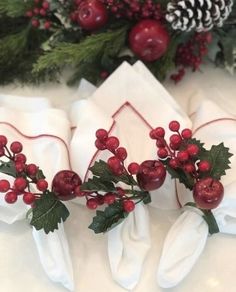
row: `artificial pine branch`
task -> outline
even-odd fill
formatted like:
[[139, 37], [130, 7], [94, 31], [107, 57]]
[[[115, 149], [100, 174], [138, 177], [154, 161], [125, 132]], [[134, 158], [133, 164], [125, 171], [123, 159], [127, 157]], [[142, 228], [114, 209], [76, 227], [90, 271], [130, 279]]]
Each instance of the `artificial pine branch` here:
[[23, 16], [27, 10], [31, 8], [33, 4], [33, 1], [31, 0], [24, 0], [26, 1], [20, 0], [1, 0], [0, 3], [0, 14], [4, 14], [10, 17], [16, 17]]

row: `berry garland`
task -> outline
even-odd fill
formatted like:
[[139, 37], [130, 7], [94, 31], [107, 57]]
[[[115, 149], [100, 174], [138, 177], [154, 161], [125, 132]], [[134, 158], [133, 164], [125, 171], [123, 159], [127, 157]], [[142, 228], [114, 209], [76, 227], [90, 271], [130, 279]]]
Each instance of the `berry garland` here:
[[[58, 223], [66, 220], [70, 213], [62, 202], [77, 197], [86, 199], [86, 206], [93, 211], [99, 207], [89, 228], [96, 233], [106, 232], [124, 220], [135, 208], [136, 204], [142, 203], [147, 204], [151, 202], [150, 191], [161, 188], [166, 178], [166, 171], [170, 174], [172, 178], [177, 179], [193, 192], [193, 202], [186, 204], [201, 210], [204, 218], [209, 226], [209, 232], [213, 234], [219, 231], [217, 224], [211, 209], [217, 208], [223, 199], [224, 187], [220, 181], [221, 177], [229, 167], [231, 154], [224, 144], [213, 145], [209, 151], [204, 148], [204, 144], [192, 137], [192, 132], [188, 128], [181, 131], [179, 121], [170, 121], [169, 128], [173, 133], [167, 142], [164, 128], [158, 127], [150, 131], [150, 138], [155, 141], [157, 148], [157, 159], [143, 161], [140, 165], [134, 161], [127, 166], [125, 162], [128, 155], [127, 150], [121, 146], [118, 137], [110, 136], [105, 129], [97, 129], [96, 134], [95, 147], [101, 151], [108, 151], [112, 154], [107, 161], [97, 160], [90, 169], [91, 177], [83, 183], [78, 175], [72, 170], [63, 170], [57, 173], [53, 179], [51, 189], [50, 189], [41, 169], [34, 164], [27, 162], [26, 156], [22, 153], [23, 147], [21, 143], [17, 141], [11, 143], [9, 148], [6, 136], [0, 135], [0, 156], [4, 158], [0, 163], [0, 172], [13, 177], [12, 186], [7, 178], [0, 180], [0, 192], [5, 194], [5, 201], [10, 204], [14, 203], [22, 196], [23, 202], [31, 206], [30, 213], [30, 224], [38, 230], [42, 229], [47, 233], [51, 232], [58, 228]], [[106, 206], [103, 210], [102, 205]]]
[[83, 77], [92, 82], [96, 82], [107, 77], [125, 60], [132, 64], [140, 58], [159, 80], [169, 75], [176, 82], [180, 81], [188, 68], [195, 72], [205, 60], [209, 52], [215, 52], [215, 56], [209, 55], [218, 65], [222, 65], [232, 72], [236, 66], [235, 59], [236, 36], [235, 38], [236, 10], [232, 0], [192, 1], [132, 0], [27, 0], [23, 1], [11, 0], [1, 0], [0, 7], [0, 84], [5, 84], [17, 80], [24, 82], [38, 82], [48, 80], [58, 80], [60, 72], [69, 67], [72, 73], [67, 84], [73, 84]]

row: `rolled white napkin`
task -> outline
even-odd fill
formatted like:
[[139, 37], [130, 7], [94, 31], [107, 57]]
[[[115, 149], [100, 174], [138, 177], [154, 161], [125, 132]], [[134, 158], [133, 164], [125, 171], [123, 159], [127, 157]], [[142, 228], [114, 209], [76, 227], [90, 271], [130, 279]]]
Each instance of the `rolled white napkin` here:
[[[126, 161], [127, 165], [134, 161], [140, 163], [145, 160], [157, 159], [155, 142], [149, 138], [149, 133], [152, 127], [162, 126], [168, 129], [168, 124], [173, 118], [179, 120], [182, 126], [187, 127], [191, 126], [191, 122], [157, 80], [154, 81], [152, 76], [141, 62], [132, 67], [127, 63], [123, 63], [92, 95], [89, 99], [76, 102], [72, 107], [71, 116], [72, 124], [77, 126], [72, 138], [70, 150], [73, 168], [79, 173], [82, 178], [86, 179], [88, 175], [88, 167], [92, 165], [94, 161], [100, 159], [105, 160], [111, 155], [106, 151], [102, 152], [97, 150], [94, 145], [95, 137], [95, 133], [98, 128], [104, 128], [110, 132], [110, 134], [118, 136], [121, 145], [127, 149], [128, 157]], [[108, 233], [108, 252], [111, 269], [113, 277], [121, 286], [127, 289], [133, 289], [138, 282], [141, 274], [143, 263], [150, 245], [149, 222], [146, 206], [139, 204], [133, 213], [121, 224]], [[168, 176], [164, 185], [161, 189], [152, 192], [152, 205], [158, 207], [166, 209], [174, 209], [179, 207], [176, 198], [175, 182]], [[76, 201], [81, 204], [81, 199]], [[167, 131], [167, 137], [171, 134]]]
[[[174, 286], [181, 282], [184, 277], [188, 274], [198, 259], [206, 244], [208, 232], [208, 226], [201, 214], [194, 209], [184, 212], [177, 220], [171, 228], [165, 240], [162, 254], [158, 269], [157, 277], [159, 285], [164, 288], [169, 288]], [[197, 110], [193, 115], [193, 131], [196, 137], [205, 143], [206, 149], [223, 141], [225, 146], [230, 148], [231, 153], [236, 153], [236, 117], [223, 110], [220, 106], [209, 100], [203, 100]], [[232, 234], [236, 234], [236, 171], [236, 160], [235, 155], [230, 158], [231, 164], [231, 169], [226, 171], [226, 176], [223, 176], [221, 180], [224, 186], [224, 197], [219, 207], [213, 210], [220, 232]], [[178, 185], [178, 197], [182, 205], [193, 200], [191, 191], [185, 189], [184, 185]]]
[[[8, 138], [9, 144], [13, 141], [20, 141], [23, 145], [23, 153], [26, 155], [28, 163], [34, 163], [42, 169], [49, 183], [50, 184], [55, 173], [60, 170], [69, 168], [69, 158], [68, 147], [70, 136], [70, 125], [66, 116], [63, 111], [51, 108], [47, 100], [42, 98], [29, 98], [10, 96], [0, 96], [0, 133]], [[68, 289], [73, 290], [73, 277], [71, 261], [68, 251], [68, 245], [65, 233], [64, 234], [63, 224], [60, 224], [59, 229], [52, 234], [47, 235], [42, 231], [37, 231], [33, 229], [33, 235], [39, 254], [41, 262], [47, 274], [53, 281], [62, 283]], [[3, 193], [0, 197], [0, 220], [9, 224], [13, 223], [18, 220], [25, 218], [28, 207], [23, 203], [21, 198], [14, 204], [10, 205], [5, 202]], [[14, 180], [8, 176], [9, 181]], [[1, 174], [1, 178], [7, 176]]]

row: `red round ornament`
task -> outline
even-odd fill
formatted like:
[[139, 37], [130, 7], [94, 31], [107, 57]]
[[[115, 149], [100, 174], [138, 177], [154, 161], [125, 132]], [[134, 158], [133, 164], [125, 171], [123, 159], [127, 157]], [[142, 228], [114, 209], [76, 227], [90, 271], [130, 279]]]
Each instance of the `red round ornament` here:
[[141, 21], [134, 26], [130, 32], [129, 37], [129, 44], [131, 49], [141, 60], [149, 62], [154, 61], [160, 58], [166, 51], [169, 44], [170, 38], [168, 32], [162, 24], [158, 21], [149, 19], [146, 19]]
[[78, 16], [77, 20], [81, 27], [86, 30], [91, 31], [96, 30], [102, 27], [107, 23], [108, 17], [108, 12], [106, 7], [101, 1], [97, 0], [86, 0], [88, 1], [83, 1], [80, 5], [78, 9]]

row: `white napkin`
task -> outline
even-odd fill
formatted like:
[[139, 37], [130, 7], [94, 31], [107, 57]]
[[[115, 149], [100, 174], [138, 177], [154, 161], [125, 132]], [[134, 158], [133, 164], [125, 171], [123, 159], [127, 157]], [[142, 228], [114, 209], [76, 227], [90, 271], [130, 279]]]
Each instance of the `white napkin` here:
[[[171, 228], [167, 236], [165, 241], [157, 275], [159, 285], [164, 288], [169, 288], [176, 285], [189, 273], [203, 250], [207, 240], [208, 230], [208, 226], [201, 214], [192, 209], [184, 212], [177, 220]], [[218, 144], [224, 142], [225, 146], [230, 148], [231, 153], [236, 153], [236, 117], [223, 110], [220, 106], [209, 100], [203, 100], [199, 107], [193, 115], [193, 131], [196, 137], [205, 142], [206, 148], [210, 148], [214, 144]], [[226, 176], [223, 176], [221, 180], [224, 186], [224, 198], [221, 204], [213, 212], [221, 233], [236, 234], [236, 196], [235, 192], [236, 188], [236, 160], [235, 155], [231, 159], [231, 169], [226, 171]], [[182, 205], [190, 201], [193, 201], [191, 192], [185, 189], [182, 185], [178, 185], [178, 192], [179, 200]]]
[[[12, 96], [6, 96], [0, 95], [0, 133], [7, 136], [9, 143], [16, 140], [23, 144], [23, 153], [26, 155], [28, 163], [34, 163], [42, 169], [49, 183], [57, 171], [69, 168], [69, 158], [68, 147], [70, 136], [70, 125], [64, 112], [50, 107], [50, 103], [45, 99], [41, 98], [28, 98]], [[64, 231], [63, 224], [60, 224], [59, 229], [52, 234], [47, 235], [42, 231], [37, 231], [33, 229], [33, 235], [39, 254], [41, 262], [47, 274], [53, 281], [62, 283], [68, 289], [73, 290], [73, 277], [71, 261], [68, 251], [68, 244]], [[14, 205], [7, 204], [4, 200], [4, 194], [0, 195], [0, 220], [9, 224], [13, 223], [18, 220], [25, 218], [28, 207], [23, 203], [21, 197]], [[1, 174], [1, 178], [7, 177]], [[14, 179], [8, 177], [9, 181]]]
[[[152, 127], [161, 126], [168, 128], [168, 123], [174, 118], [180, 121], [181, 125], [185, 127], [191, 126], [191, 122], [161, 85], [152, 76], [140, 61], [132, 67], [127, 63], [123, 63], [94, 93], [89, 99], [76, 102], [72, 107], [71, 114], [72, 124], [77, 126], [72, 139], [70, 151], [71, 155], [73, 168], [79, 173], [81, 177], [86, 179], [88, 175], [88, 168], [95, 160], [100, 159], [106, 160], [110, 155], [110, 153], [97, 151], [94, 145], [95, 137], [95, 131], [99, 128], [105, 128], [113, 135], [119, 136], [120, 144], [126, 148], [128, 152], [127, 165], [133, 161], [140, 163], [147, 159], [157, 159], [155, 142], [149, 138], [149, 132]], [[140, 203], [133, 213], [120, 225], [108, 233], [108, 252], [112, 274], [114, 279], [122, 286], [127, 289], [133, 289], [138, 282], [146, 254], [150, 246], [149, 223], [148, 214], [145, 206]], [[168, 175], [164, 186], [159, 190], [152, 192], [153, 206], [169, 209], [174, 209], [179, 207], [176, 199], [175, 185]], [[171, 134], [167, 131], [167, 137]], [[81, 203], [81, 199], [76, 202]]]

